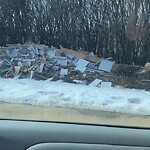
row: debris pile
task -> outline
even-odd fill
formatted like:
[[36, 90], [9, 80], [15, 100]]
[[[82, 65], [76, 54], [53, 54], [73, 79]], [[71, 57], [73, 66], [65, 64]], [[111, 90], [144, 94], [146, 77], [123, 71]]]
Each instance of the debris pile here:
[[23, 79], [24, 78], [42, 80], [50, 80], [54, 81], [58, 80], [62, 80], [66, 82], [79, 84], [83, 84], [92, 86], [96, 86], [111, 87], [111, 82], [101, 79], [110, 72], [113, 66], [114, 62], [109, 60], [101, 59], [95, 56], [93, 52], [89, 53], [84, 51], [75, 51], [63, 48], [58, 49], [53, 47], [49, 47], [44, 45], [31, 43], [27, 43], [23, 44], [8, 44], [7, 47], [0, 47], [0, 77], [7, 78]]
[[140, 66], [134, 66], [122, 64], [117, 64], [112, 61], [108, 59], [102, 59], [95, 56], [93, 52], [89, 53], [85, 51], [76, 51], [68, 49], [62, 47], [58, 49], [54, 47], [49, 47], [41, 44], [29, 43], [23, 44], [8, 44], [7, 47], [0, 47], [0, 77], [7, 78], [24, 79], [24, 78], [40, 80], [49, 80], [53, 81], [62, 80], [65, 82], [92, 86], [101, 87], [105, 87], [110, 88], [108, 87], [119, 85], [128, 88], [144, 89], [150, 91], [150, 64], [148, 61], [144, 67]]

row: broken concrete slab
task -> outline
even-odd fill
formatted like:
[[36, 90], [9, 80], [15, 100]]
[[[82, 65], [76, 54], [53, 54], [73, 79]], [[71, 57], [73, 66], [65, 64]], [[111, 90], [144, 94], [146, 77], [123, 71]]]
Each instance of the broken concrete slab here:
[[98, 69], [103, 71], [110, 72], [113, 66], [114, 62], [112, 61], [106, 60], [102, 60], [100, 64]]
[[76, 68], [74, 69], [77, 70], [83, 73], [84, 71], [85, 73], [86, 67], [89, 63], [90, 62], [83, 59], [79, 59], [75, 64]]
[[53, 57], [53, 60], [57, 62], [56, 64], [62, 66], [67, 66], [68, 61], [67, 58], [68, 57], [60, 57], [62, 56], [58, 57], [60, 56], [57, 56]]
[[96, 79], [90, 84], [90, 86], [95, 87], [99, 86], [101, 84], [102, 80]]
[[60, 74], [61, 75], [63, 76], [68, 74], [68, 69], [61, 69]]
[[81, 73], [85, 72], [86, 68], [85, 66], [79, 65], [74, 69], [80, 71]]
[[76, 63], [75, 65], [78, 66], [82, 66], [86, 67], [89, 63], [89, 61], [83, 59], [79, 59]]
[[111, 88], [112, 87], [112, 83], [110, 82], [101, 82], [101, 86], [99, 87], [104, 88]]

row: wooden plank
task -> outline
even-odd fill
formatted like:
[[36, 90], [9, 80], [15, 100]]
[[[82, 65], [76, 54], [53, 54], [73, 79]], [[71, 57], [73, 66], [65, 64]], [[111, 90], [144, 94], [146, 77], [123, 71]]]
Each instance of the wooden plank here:
[[[82, 51], [76, 51], [69, 49], [61, 47], [60, 51], [63, 53], [65, 53], [67, 55], [73, 55], [77, 57], [78, 58], [85, 59], [85, 55], [84, 57], [84, 55], [90, 52]], [[95, 63], [100, 61], [101, 59], [101, 58], [94, 56], [92, 57], [90, 57], [86, 58], [86, 60], [93, 62], [95, 62]]]
[[140, 80], [143, 82], [150, 82], [150, 80]]
[[9, 49], [9, 47], [0, 47], [0, 51], [4, 51]]
[[85, 53], [80, 52], [69, 49], [61, 47], [60, 51], [63, 53], [65, 53], [67, 55], [73, 55], [79, 58], [84, 59], [84, 55]]

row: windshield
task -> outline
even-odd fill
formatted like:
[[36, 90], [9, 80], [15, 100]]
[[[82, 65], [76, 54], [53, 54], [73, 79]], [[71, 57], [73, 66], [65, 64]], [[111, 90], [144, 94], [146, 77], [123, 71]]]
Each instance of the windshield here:
[[36, 120], [74, 122], [118, 125], [139, 126], [150, 127], [150, 50], [150, 5], [149, 0], [49, 0], [1, 0], [0, 3], [0, 118]]

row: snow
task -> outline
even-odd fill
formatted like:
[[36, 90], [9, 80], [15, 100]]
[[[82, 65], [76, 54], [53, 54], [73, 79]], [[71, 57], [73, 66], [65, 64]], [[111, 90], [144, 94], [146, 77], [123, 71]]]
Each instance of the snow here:
[[142, 90], [131, 89], [127, 89], [119, 87], [105, 88], [100, 88], [82, 85], [71, 84], [60, 81], [55, 82], [47, 80], [48, 81], [38, 81], [27, 79], [16, 80], [14, 79], [4, 79], [0, 78], [0, 101], [4, 102], [15, 103], [20, 103], [36, 105], [40, 106], [59, 107], [63, 108], [82, 109], [99, 110], [117, 112], [132, 114], [150, 115], [150, 92]]

